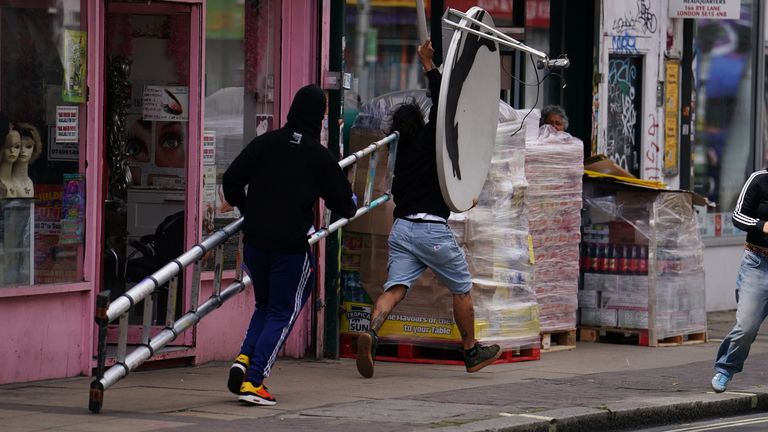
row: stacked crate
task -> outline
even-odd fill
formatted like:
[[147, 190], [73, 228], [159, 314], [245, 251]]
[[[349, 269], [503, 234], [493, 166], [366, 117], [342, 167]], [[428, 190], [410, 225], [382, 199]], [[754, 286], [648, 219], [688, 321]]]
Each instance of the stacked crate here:
[[681, 191], [654, 191], [606, 190], [599, 187], [589, 187], [590, 193], [585, 195], [584, 242], [581, 249], [581, 264], [583, 276], [583, 289], [579, 291], [580, 323], [582, 340], [599, 339], [612, 333], [638, 336], [640, 345], [680, 344], [687, 341], [702, 342], [706, 340], [705, 292], [703, 262], [703, 247], [692, 203], [692, 194]]
[[543, 125], [537, 137], [526, 140], [525, 175], [529, 184], [526, 196], [526, 203], [535, 259], [533, 286], [540, 309], [541, 332], [546, 334], [564, 331], [576, 331], [577, 297], [579, 277], [579, 253], [582, 199], [583, 142], [565, 132], [559, 132], [548, 125]]

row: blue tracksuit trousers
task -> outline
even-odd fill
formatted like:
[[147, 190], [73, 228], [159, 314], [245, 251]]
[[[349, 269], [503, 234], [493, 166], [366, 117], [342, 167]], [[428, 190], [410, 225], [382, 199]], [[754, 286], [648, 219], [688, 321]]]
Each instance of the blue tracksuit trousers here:
[[273, 253], [251, 245], [244, 245], [244, 263], [252, 280], [256, 305], [240, 353], [250, 357], [250, 365], [246, 375], [246, 380], [257, 386], [270, 374], [272, 366], [291, 329], [314, 287], [315, 267], [314, 256], [309, 252], [298, 254], [283, 254]]

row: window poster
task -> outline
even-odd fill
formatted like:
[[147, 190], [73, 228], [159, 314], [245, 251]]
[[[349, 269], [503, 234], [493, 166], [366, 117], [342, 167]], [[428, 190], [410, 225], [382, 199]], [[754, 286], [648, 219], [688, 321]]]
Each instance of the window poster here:
[[186, 124], [181, 122], [147, 121], [139, 115], [132, 114], [127, 117], [128, 138], [126, 143], [127, 159], [132, 176], [131, 186], [172, 189], [183, 189], [185, 185], [186, 145]]
[[64, 187], [62, 199], [62, 203], [60, 244], [77, 244], [82, 243], [83, 238], [85, 203], [85, 186], [84, 175], [77, 173], [72, 174], [64, 174]]
[[56, 137], [55, 141], [58, 143], [74, 143], [78, 142], [78, 116], [79, 110], [77, 106], [56, 106]]
[[62, 98], [65, 102], [80, 103], [85, 103], [86, 99], [86, 76], [87, 54], [87, 33], [83, 31], [69, 29], [65, 29], [63, 36], [63, 62], [64, 72], [62, 92]]
[[142, 102], [142, 112], [143, 120], [148, 121], [169, 121], [184, 122], [188, 121], [188, 111], [189, 107], [188, 98], [188, 87], [184, 86], [167, 86], [145, 85], [143, 89]]

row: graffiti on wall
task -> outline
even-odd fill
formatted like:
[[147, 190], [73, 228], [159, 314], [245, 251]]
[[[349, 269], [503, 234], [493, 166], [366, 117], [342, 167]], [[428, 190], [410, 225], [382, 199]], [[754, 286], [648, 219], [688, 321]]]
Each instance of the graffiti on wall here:
[[640, 118], [642, 79], [642, 57], [638, 56], [618, 55], [610, 55], [609, 60], [607, 122], [607, 142], [606, 155], [617, 164], [634, 175], [640, 178]]
[[658, 29], [658, 20], [656, 15], [651, 9], [650, 4], [650, 0], [637, 0], [635, 9], [628, 8], [621, 17], [614, 19], [612, 27], [613, 32], [617, 34], [624, 32], [630, 31], [642, 34], [654, 34]]
[[627, 31], [623, 31], [625, 32], [622, 34], [612, 36], [612, 51], [618, 53], [629, 54], [633, 54], [638, 53], [637, 44], [637, 37], [631, 34]]
[[651, 113], [648, 117], [648, 121], [649, 125], [647, 131], [649, 144], [644, 154], [645, 158], [644, 163], [644, 174], [643, 178], [649, 180], [661, 180], [661, 176], [662, 170], [659, 166], [661, 162], [661, 155], [659, 141], [659, 124], [655, 114]]

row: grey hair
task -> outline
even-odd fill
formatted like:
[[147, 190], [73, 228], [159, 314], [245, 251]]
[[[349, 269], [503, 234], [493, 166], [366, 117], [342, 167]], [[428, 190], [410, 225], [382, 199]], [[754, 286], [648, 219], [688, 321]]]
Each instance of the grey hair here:
[[554, 114], [558, 115], [563, 118], [564, 124], [564, 130], [567, 130], [569, 126], [569, 120], [564, 109], [558, 105], [549, 105], [544, 107], [541, 111], [540, 126], [544, 124], [544, 122], [550, 114]]

